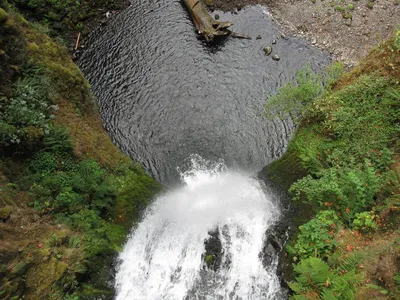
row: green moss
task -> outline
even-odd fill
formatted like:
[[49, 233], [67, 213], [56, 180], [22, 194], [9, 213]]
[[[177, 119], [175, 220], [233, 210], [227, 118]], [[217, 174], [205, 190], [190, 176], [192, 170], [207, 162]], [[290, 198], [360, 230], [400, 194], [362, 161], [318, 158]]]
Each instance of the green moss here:
[[1, 24], [7, 21], [8, 17], [8, 15], [6, 11], [4, 9], [0, 8], [0, 24]]
[[0, 210], [0, 220], [6, 220], [10, 217], [13, 210], [11, 206], [4, 206], [6, 207], [1, 207]]
[[32, 42], [33, 43], [29, 43], [27, 44], [27, 48], [29, 51], [36, 52], [40, 50], [40, 49], [38, 45], [36, 43]]
[[354, 10], [355, 7], [354, 4], [351, 3], [347, 5], [347, 8], [350, 10]]
[[33, 296], [45, 296], [44, 292], [54, 283], [61, 279], [61, 278], [67, 270], [68, 266], [65, 262], [57, 260], [56, 258], [52, 258], [48, 261], [42, 262], [34, 267], [29, 269], [27, 273], [26, 281], [26, 285], [29, 290], [29, 294]]
[[302, 166], [298, 151], [295, 146], [289, 146], [288, 150], [285, 153], [280, 159], [273, 162], [269, 164], [261, 171], [261, 175], [267, 178], [272, 181], [284, 190], [288, 190], [291, 185], [297, 180], [301, 178], [306, 175], [306, 170]]
[[208, 254], [210, 255], [206, 255], [204, 259], [208, 267], [211, 267], [212, 266], [214, 262], [214, 258], [212, 254]]
[[341, 12], [341, 13], [345, 11], [345, 9], [341, 6], [339, 5], [337, 5], [334, 7], [335, 11]]
[[348, 12], [346, 12], [342, 14], [342, 17], [345, 19], [352, 19], [352, 14]]
[[369, 9], [373, 9], [374, 5], [374, 2], [373, 1], [369, 1], [367, 4], [367, 6]]

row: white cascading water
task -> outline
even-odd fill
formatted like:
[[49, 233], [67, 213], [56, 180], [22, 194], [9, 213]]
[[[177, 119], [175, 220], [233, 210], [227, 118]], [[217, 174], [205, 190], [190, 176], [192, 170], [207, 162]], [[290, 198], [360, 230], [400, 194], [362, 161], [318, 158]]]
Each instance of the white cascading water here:
[[[149, 207], [143, 220], [133, 232], [120, 255], [116, 278], [116, 300], [176, 300], [199, 299], [209, 300], [220, 299], [278, 299], [282, 293], [276, 271], [276, 262], [264, 269], [260, 256], [263, 249], [266, 230], [279, 218], [279, 208], [274, 202], [263, 184], [257, 180], [237, 172], [229, 172], [222, 163], [210, 164], [197, 156], [192, 158], [192, 169], [181, 174], [183, 186], [160, 197]], [[205, 249], [205, 240], [210, 237], [208, 232], [217, 228], [222, 247], [220, 267], [215, 271], [207, 268], [204, 257]]]

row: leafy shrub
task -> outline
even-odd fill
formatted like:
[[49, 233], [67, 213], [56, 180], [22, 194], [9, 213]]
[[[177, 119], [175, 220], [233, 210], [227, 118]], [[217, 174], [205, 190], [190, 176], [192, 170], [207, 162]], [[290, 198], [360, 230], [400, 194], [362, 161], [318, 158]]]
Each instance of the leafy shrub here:
[[115, 188], [111, 183], [110, 178], [106, 178], [106, 171], [99, 166], [96, 161], [91, 159], [85, 160], [79, 163], [75, 171], [57, 171], [57, 162], [52, 154], [45, 152], [41, 152], [31, 165], [32, 170], [42, 175], [41, 180], [32, 186], [29, 193], [32, 200], [32, 204], [36, 209], [44, 211], [50, 210], [56, 212], [66, 211], [73, 213], [86, 207], [96, 211], [99, 214], [105, 209], [111, 208], [115, 196]]
[[58, 153], [71, 152], [73, 148], [70, 138], [66, 129], [66, 128], [55, 126], [50, 126], [48, 133], [44, 136], [43, 143], [43, 147], [45, 150]]
[[11, 98], [0, 98], [0, 145], [6, 146], [12, 144], [26, 143], [29, 141], [36, 141], [49, 132], [50, 120], [54, 117], [53, 113], [58, 107], [51, 104], [49, 98], [47, 84], [42, 77], [28, 77], [19, 81], [16, 86], [14, 94]]
[[335, 212], [331, 210], [326, 210], [318, 213], [314, 219], [299, 227], [299, 233], [297, 237], [297, 240], [293, 247], [289, 246], [287, 248], [289, 253], [290, 253], [296, 257], [301, 259], [312, 256], [325, 258], [328, 257], [337, 245], [337, 243], [334, 238], [334, 235], [337, 230], [339, 223], [339, 219]]
[[309, 65], [302, 69], [297, 73], [293, 82], [287, 83], [281, 87], [275, 95], [270, 96], [266, 105], [266, 116], [271, 119], [278, 117], [282, 119], [290, 115], [296, 119], [301, 118], [301, 117], [308, 106], [318, 97], [324, 94], [329, 87], [335, 82], [342, 72], [342, 64], [336, 63], [326, 69], [324, 74], [320, 75], [313, 73]]
[[363, 213], [358, 213], [356, 214], [352, 224], [353, 228], [361, 231], [367, 233], [374, 231], [378, 229], [378, 225], [375, 220], [376, 218], [375, 214], [372, 212], [361, 212]]
[[379, 179], [369, 162], [365, 160], [364, 169], [340, 167], [335, 167], [324, 169], [320, 171], [317, 178], [308, 175], [297, 181], [290, 187], [290, 191], [294, 194], [293, 200], [302, 200], [306, 202], [318, 203], [322, 207], [332, 206], [340, 211], [343, 217], [353, 218], [355, 214], [364, 210], [372, 204], [375, 196], [379, 188]]
[[34, 173], [43, 174], [47, 174], [51, 173], [56, 170], [58, 166], [58, 162], [55, 156], [52, 153], [42, 151], [35, 154], [33, 159], [30, 163], [30, 168]]

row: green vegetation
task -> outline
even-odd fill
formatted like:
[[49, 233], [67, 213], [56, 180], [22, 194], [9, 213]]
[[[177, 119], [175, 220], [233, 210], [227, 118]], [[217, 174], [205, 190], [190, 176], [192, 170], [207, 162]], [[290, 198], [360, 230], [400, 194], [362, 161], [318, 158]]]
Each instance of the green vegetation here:
[[266, 116], [271, 119], [276, 117], [283, 118], [290, 116], [296, 120], [302, 118], [302, 114], [306, 111], [304, 108], [311, 104], [315, 98], [325, 93], [329, 87], [343, 72], [343, 67], [339, 62], [329, 67], [324, 74], [320, 75], [316, 74], [311, 71], [310, 66], [307, 66], [296, 74], [294, 81], [287, 84], [280, 89], [277, 94], [270, 96], [266, 105]]
[[351, 256], [341, 261], [333, 263], [330, 261], [327, 263], [318, 258], [310, 257], [303, 260], [293, 268], [296, 275], [296, 281], [290, 284], [290, 288], [297, 294], [291, 298], [297, 300], [312, 299], [343, 299], [347, 300], [355, 298], [354, 288], [361, 284], [363, 277], [361, 274], [357, 274], [356, 269], [359, 261], [355, 256]]
[[[113, 298], [109, 284], [111, 263], [123, 244], [131, 226], [137, 222], [141, 212], [161, 189], [160, 185], [147, 175], [140, 167], [133, 163], [114, 146], [102, 127], [89, 87], [81, 73], [68, 56], [67, 51], [37, 29], [41, 26], [31, 24], [0, 0], [0, 54], [7, 59], [0, 59], [0, 191], [0, 297], [6, 299], [74, 299]], [[64, 5], [70, 5], [68, 1], [50, 7], [46, 1], [22, 1], [28, 5], [37, 5], [39, 10], [45, 2], [48, 15], [53, 10], [61, 11]]]
[[292, 237], [287, 247], [288, 257], [293, 263], [296, 276], [290, 284], [295, 299], [396, 299], [400, 297], [400, 286], [398, 281], [400, 252], [399, 209], [399, 186], [400, 172], [398, 160], [399, 155], [400, 89], [400, 49], [398, 45], [399, 30], [393, 39], [380, 45], [357, 67], [334, 81], [323, 81], [324, 75], [312, 74], [308, 67], [299, 72], [293, 83], [289, 83], [280, 89], [276, 95], [270, 97], [267, 106], [268, 117], [285, 117], [289, 114], [294, 115], [298, 126], [297, 132], [291, 141], [287, 153], [280, 159], [263, 170], [271, 179], [290, 191], [294, 203], [305, 203], [307, 211], [313, 211], [313, 215], [303, 218], [302, 224]]

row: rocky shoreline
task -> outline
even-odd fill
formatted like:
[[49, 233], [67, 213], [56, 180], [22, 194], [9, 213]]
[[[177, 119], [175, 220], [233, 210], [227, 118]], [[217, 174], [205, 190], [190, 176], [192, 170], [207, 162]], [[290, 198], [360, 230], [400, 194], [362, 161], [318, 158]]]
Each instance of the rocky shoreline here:
[[267, 7], [272, 16], [283, 28], [286, 34], [305, 38], [314, 46], [329, 52], [334, 60], [341, 61], [353, 66], [364, 57], [377, 45], [382, 41], [392, 36], [400, 20], [400, 1], [396, 0], [366, 1], [345, 1], [333, 0], [329, 1], [319, 0], [277, 0], [211, 0], [205, 2], [211, 8], [233, 13], [251, 5], [262, 5]]

